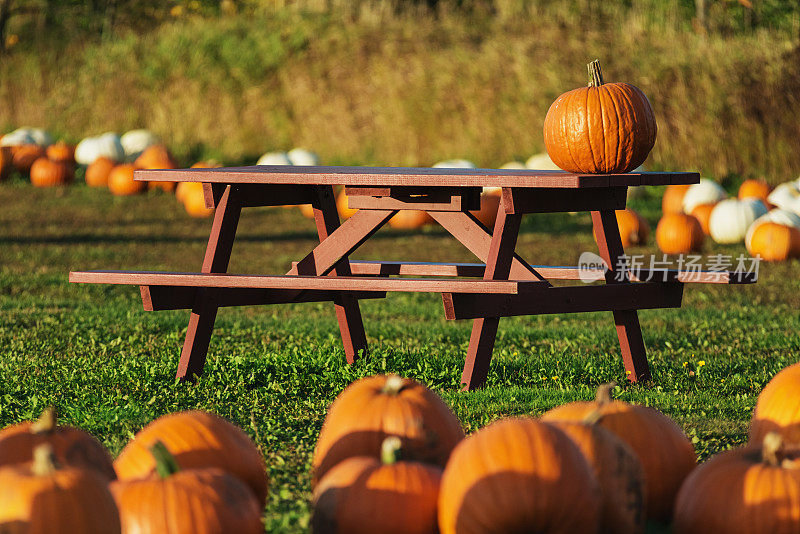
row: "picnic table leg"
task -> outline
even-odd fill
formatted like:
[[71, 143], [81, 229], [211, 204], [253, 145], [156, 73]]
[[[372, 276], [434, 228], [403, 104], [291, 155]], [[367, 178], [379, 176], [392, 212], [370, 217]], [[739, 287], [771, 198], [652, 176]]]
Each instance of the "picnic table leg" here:
[[[340, 330], [347, 362], [352, 364], [357, 359], [360, 350], [365, 355], [367, 351], [367, 341], [358, 300], [342, 292], [334, 301], [336, 315]], [[315, 200], [312, 204], [314, 211], [314, 216], [320, 241], [324, 240], [339, 227], [340, 223], [334, 193], [332, 186], [320, 186]], [[333, 269], [332, 275], [348, 276], [352, 275], [348, 259], [345, 255]]]
[[[210, 288], [200, 288], [197, 293], [191, 314], [177, 372], [177, 378], [181, 380], [190, 380], [202, 373], [218, 307], [215, 302], [215, 291]], [[215, 214], [202, 268], [202, 273], [223, 273], [227, 271], [229, 261], [242, 206], [235, 189], [228, 184], [217, 203]]]
[[[624, 364], [628, 378], [631, 382], [646, 381], [651, 377], [637, 311], [633, 310], [613, 311], [614, 320], [619, 341]], [[627, 272], [619, 273], [620, 269], [627, 269], [622, 263], [625, 257], [614, 210], [592, 211], [592, 221], [600, 255], [607, 265], [609, 269], [606, 274], [606, 283], [630, 283]]]
[[[499, 317], [487, 317], [474, 320], [467, 354], [461, 380], [463, 390], [473, 390], [484, 385], [487, 377], [499, 323]], [[486, 264], [484, 280], [507, 280], [510, 272], [515, 250], [521, 219], [521, 214], [507, 214], [501, 204], [496, 220]]]

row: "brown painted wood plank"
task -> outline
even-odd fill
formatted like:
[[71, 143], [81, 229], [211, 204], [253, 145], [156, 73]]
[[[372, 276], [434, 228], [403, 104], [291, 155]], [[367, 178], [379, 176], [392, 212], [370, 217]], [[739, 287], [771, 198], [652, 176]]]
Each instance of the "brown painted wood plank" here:
[[531, 187], [560, 188], [607, 187], [613, 182], [615, 186], [649, 184], [653, 181], [660, 182], [667, 178], [671, 183], [695, 183], [699, 181], [699, 174], [691, 172], [668, 173], [664, 172], [631, 173], [614, 175], [578, 175], [561, 171], [491, 169], [454, 169], [432, 168], [291, 166], [248, 166], [206, 169], [136, 170], [135, 175], [137, 180], [150, 181], [193, 181], [213, 183], [299, 184], [361, 186], [464, 187]]
[[681, 304], [683, 284], [676, 283], [644, 282], [640, 283], [535, 288], [525, 294], [511, 295], [443, 294], [445, 317], [450, 320], [473, 319], [489, 316], [504, 317], [526, 315], [610, 311], [628, 311], [642, 309], [665, 308], [678, 308]]
[[476, 189], [476, 193], [462, 195], [440, 194], [435, 191], [431, 194], [415, 196], [380, 196], [348, 195], [348, 208], [353, 209], [380, 210], [412, 210], [435, 211], [467, 211], [480, 209], [480, 190]]
[[[334, 301], [340, 293], [330, 291], [310, 290], [306, 291], [242, 288], [218, 288], [212, 291], [210, 297], [217, 307], [223, 307], [257, 305]], [[192, 309], [199, 288], [188, 286], [140, 286], [143, 304], [145, 311], [156, 311], [186, 309]], [[352, 297], [356, 299], [366, 299], [385, 298], [386, 292], [351, 292]]]
[[345, 276], [297, 276], [164, 272], [134, 271], [72, 271], [69, 276], [69, 281], [73, 283], [99, 283], [125, 285], [166, 286], [208, 288], [308, 289], [334, 291], [386, 291], [476, 293], [499, 293], [512, 294], [543, 283], [535, 281], [479, 280], [461, 280], [429, 278], [396, 278]]
[[571, 190], [567, 189], [541, 188], [537, 189], [525, 188], [502, 188], [502, 194], [508, 213], [547, 213], [581, 211], [589, 211], [601, 209], [621, 210], [625, 209], [627, 186], [615, 187]]

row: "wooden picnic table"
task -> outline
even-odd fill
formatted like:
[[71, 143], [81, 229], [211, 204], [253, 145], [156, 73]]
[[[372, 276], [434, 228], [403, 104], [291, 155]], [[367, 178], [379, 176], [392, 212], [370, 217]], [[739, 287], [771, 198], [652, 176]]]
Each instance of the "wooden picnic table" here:
[[[179, 379], [190, 379], [202, 372], [217, 312], [220, 307], [326, 301], [333, 301], [348, 363], [367, 353], [367, 340], [359, 308], [359, 299], [381, 298], [391, 291], [442, 293], [446, 319], [470, 319], [474, 321], [461, 383], [468, 390], [485, 384], [500, 317], [573, 312], [612, 311], [626, 371], [631, 381], [648, 380], [650, 375], [637, 309], [680, 307], [684, 282], [753, 283], [755, 275], [739, 272], [623, 271], [624, 253], [614, 211], [625, 209], [628, 186], [698, 183], [700, 174], [689, 172], [648, 172], [613, 175], [581, 175], [557, 171], [474, 169], [297, 166], [252, 166], [227, 168], [135, 171], [137, 181], [202, 182], [207, 206], [216, 208], [202, 269], [195, 273], [118, 271], [71, 271], [70, 282], [139, 285], [145, 310], [192, 310], [177, 372]], [[312, 204], [320, 244], [292, 266], [284, 276], [226, 273], [241, 211], [245, 207]], [[578, 267], [532, 266], [514, 252], [523, 214], [532, 213], [569, 212], [590, 210], [599, 254], [607, 268], [587, 271]], [[351, 254], [402, 209], [424, 210], [483, 263], [437, 263], [349, 260]], [[483, 187], [500, 187], [501, 200], [494, 229], [488, 229], [469, 211], [479, 209]], [[350, 207], [359, 211], [340, 224], [333, 186], [344, 186]], [[605, 284], [553, 285], [556, 280], [586, 280], [587, 276]]]

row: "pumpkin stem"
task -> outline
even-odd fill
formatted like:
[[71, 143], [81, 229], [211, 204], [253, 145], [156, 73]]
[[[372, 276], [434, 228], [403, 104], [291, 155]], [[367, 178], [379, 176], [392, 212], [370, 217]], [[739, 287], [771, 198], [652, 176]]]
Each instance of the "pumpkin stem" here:
[[773, 467], [781, 466], [781, 457], [784, 444], [782, 436], [776, 432], [769, 432], [764, 438], [762, 444], [762, 458], [763, 462]]
[[387, 376], [386, 381], [381, 391], [382, 393], [394, 396], [398, 395], [403, 388], [405, 384], [405, 382], [403, 378], [396, 374], [391, 374]]
[[593, 410], [586, 415], [583, 420], [584, 423], [590, 425], [594, 425], [598, 423], [604, 416], [601, 410], [598, 408]]
[[53, 474], [57, 468], [57, 462], [52, 445], [48, 443], [44, 443], [34, 448], [33, 453], [33, 462], [31, 470], [34, 475], [39, 476], [48, 476]]
[[382, 441], [381, 452], [381, 460], [384, 465], [391, 465], [402, 459], [402, 443], [400, 438], [396, 436], [389, 436]]
[[149, 449], [156, 462], [156, 471], [162, 480], [176, 473], [180, 470], [179, 466], [173, 455], [169, 451], [165, 445], [159, 440], [154, 443]]
[[590, 62], [587, 66], [590, 78], [589, 87], [598, 87], [604, 84], [601, 68], [598, 59], [593, 60], [595, 61]]
[[31, 431], [36, 434], [46, 434], [52, 432], [56, 426], [57, 416], [55, 408], [53, 406], [49, 406], [44, 409], [37, 421], [31, 424]]
[[612, 402], [612, 398], [611, 393], [616, 386], [615, 382], [608, 383], [602, 384], [597, 388], [596, 393], [595, 401], [598, 406], [598, 408], [603, 406]]

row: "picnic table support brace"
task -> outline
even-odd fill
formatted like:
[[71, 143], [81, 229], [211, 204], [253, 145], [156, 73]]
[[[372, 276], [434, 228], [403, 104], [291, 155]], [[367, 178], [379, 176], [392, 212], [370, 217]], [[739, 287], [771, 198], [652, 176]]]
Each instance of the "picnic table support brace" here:
[[[485, 384], [499, 324], [500, 317], [486, 317], [474, 320], [467, 354], [462, 374], [461, 383], [463, 390], [473, 390]], [[522, 215], [516, 214], [508, 214], [505, 210], [505, 202], [501, 201], [486, 261], [484, 280], [508, 280], [512, 265], [515, 258], [515, 249]]]
[[[622, 356], [628, 379], [633, 382], [645, 381], [651, 378], [648, 362], [637, 310], [632, 310], [613, 311], [613, 316], [620, 345]], [[592, 221], [600, 255], [608, 267], [605, 277], [607, 284], [620, 283], [630, 283], [624, 256], [624, 252], [614, 210], [591, 211]], [[620, 268], [624, 271], [621, 275]]]
[[[202, 373], [218, 309], [212, 289], [201, 288], [197, 292], [180, 358], [176, 377], [181, 380], [191, 380]], [[227, 185], [216, 203], [216, 210], [201, 272], [206, 273], [226, 273], [242, 207], [241, 199], [232, 185]]]

